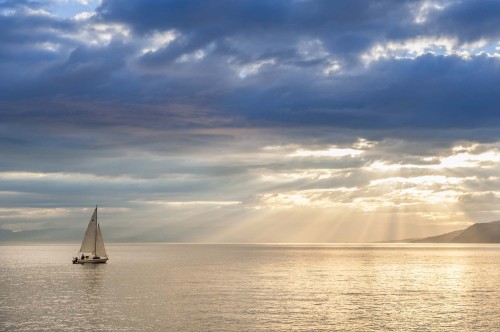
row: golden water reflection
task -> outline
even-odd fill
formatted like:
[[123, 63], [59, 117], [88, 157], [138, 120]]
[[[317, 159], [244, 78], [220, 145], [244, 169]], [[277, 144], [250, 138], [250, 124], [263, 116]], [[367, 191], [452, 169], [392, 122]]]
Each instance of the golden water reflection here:
[[107, 247], [111, 260], [106, 264], [95, 266], [71, 265], [73, 251], [63, 252], [64, 247], [3, 247], [0, 259], [0, 330], [81, 330], [94, 329], [110, 331], [164, 330], [179, 331], [372, 331], [494, 331], [500, 324], [500, 259], [500, 246], [352, 245], [111, 245]]

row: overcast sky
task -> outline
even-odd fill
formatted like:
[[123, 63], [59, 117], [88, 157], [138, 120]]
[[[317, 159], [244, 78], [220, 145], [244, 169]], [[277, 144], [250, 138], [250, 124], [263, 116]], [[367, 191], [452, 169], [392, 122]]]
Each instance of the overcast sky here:
[[371, 241], [424, 236], [467, 227], [471, 223], [500, 219], [500, 0], [431, 1], [227, 0], [214, 1], [74, 0], [0, 0], [0, 230], [17, 231], [60, 229], [83, 234], [95, 204], [100, 205], [99, 218], [105, 239], [112, 241], [261, 242], [338, 242]]

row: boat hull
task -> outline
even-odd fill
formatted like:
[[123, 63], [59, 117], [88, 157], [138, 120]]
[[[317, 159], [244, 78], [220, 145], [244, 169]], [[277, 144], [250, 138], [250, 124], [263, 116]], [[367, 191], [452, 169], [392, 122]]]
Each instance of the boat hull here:
[[73, 260], [73, 264], [103, 264], [107, 262], [108, 258], [100, 258], [98, 259], [83, 259]]

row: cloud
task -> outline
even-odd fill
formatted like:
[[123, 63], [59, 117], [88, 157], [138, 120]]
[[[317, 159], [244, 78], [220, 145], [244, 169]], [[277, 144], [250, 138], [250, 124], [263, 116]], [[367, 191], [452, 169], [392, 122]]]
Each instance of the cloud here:
[[484, 39], [498, 39], [500, 34], [500, 22], [497, 17], [500, 13], [500, 4], [496, 0], [476, 1], [470, 0], [468, 1], [459, 1], [443, 2], [444, 8], [430, 12], [427, 18], [430, 34], [445, 34], [450, 36], [455, 35], [464, 43], [469, 43]]
[[[169, 240], [204, 239], [221, 240], [240, 239], [250, 229], [254, 239], [272, 239], [257, 229], [267, 222], [286, 229], [285, 217], [294, 214], [290, 239], [297, 240], [308, 220], [298, 220], [305, 215], [329, 231], [310, 231], [307, 240], [334, 239], [337, 225], [347, 226], [354, 215], [363, 224], [375, 219], [392, 224], [391, 214], [416, 232], [418, 224], [448, 225], [496, 216], [494, 206], [483, 201], [498, 195], [499, 106], [498, 2], [492, 1], [174, 1], [107, 1], [64, 5], [57, 2], [6, 1], [0, 2], [0, 150], [3, 156], [0, 171], [1, 197], [0, 228], [47, 228], [64, 225], [69, 215], [97, 202], [108, 206], [110, 226], [125, 238], [131, 238], [119, 218], [143, 218], [146, 224], [142, 240], [170, 232]], [[29, 217], [41, 209], [55, 219]], [[354, 225], [346, 234], [358, 240]]]
[[[205, 2], [131, 2], [104, 1], [95, 15], [76, 20], [26, 11], [32, 4], [4, 5], [13, 13], [0, 16], [5, 25], [4, 50], [6, 74], [0, 82], [2, 99], [49, 101], [55, 104], [50, 116], [39, 109], [25, 111], [59, 119], [65, 117], [67, 102], [94, 103], [111, 100], [116, 109], [101, 120], [122, 118], [125, 122], [130, 108], [154, 120], [144, 126], [155, 125], [158, 112], [165, 116], [165, 122], [175, 122], [186, 109], [205, 109], [207, 114], [203, 122], [211, 125], [280, 126], [325, 125], [341, 128], [382, 129], [400, 127], [481, 127], [495, 122], [496, 99], [494, 88], [498, 83], [498, 57], [489, 53], [461, 55], [468, 50], [458, 40], [464, 40], [459, 29], [448, 29], [438, 16], [447, 15], [444, 21], [460, 22], [466, 5], [481, 13], [484, 5], [494, 13], [495, 5], [489, 2], [479, 5], [474, 2], [428, 5], [425, 23], [414, 23], [414, 17], [423, 10], [414, 3], [384, 1], [362, 6], [357, 3], [318, 1], [293, 2], [281, 1], [271, 3], [231, 1], [214, 4]], [[485, 33], [475, 38], [468, 38], [467, 43], [480, 42], [475, 50], [487, 49], [495, 37], [492, 33]], [[84, 123], [89, 111], [83, 111], [74, 121]], [[368, 66], [361, 61], [368, 54], [373, 58]], [[429, 53], [444, 45], [444, 54]]]

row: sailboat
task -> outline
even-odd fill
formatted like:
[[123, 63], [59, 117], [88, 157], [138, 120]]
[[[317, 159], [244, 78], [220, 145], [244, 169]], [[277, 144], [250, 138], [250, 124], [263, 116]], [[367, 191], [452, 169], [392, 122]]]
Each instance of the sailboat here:
[[89, 223], [84, 237], [82, 243], [80, 250], [77, 256], [72, 259], [73, 264], [83, 264], [90, 263], [94, 264], [99, 263], [106, 263], [108, 259], [106, 252], [102, 235], [99, 225], [97, 221], [97, 205]]

